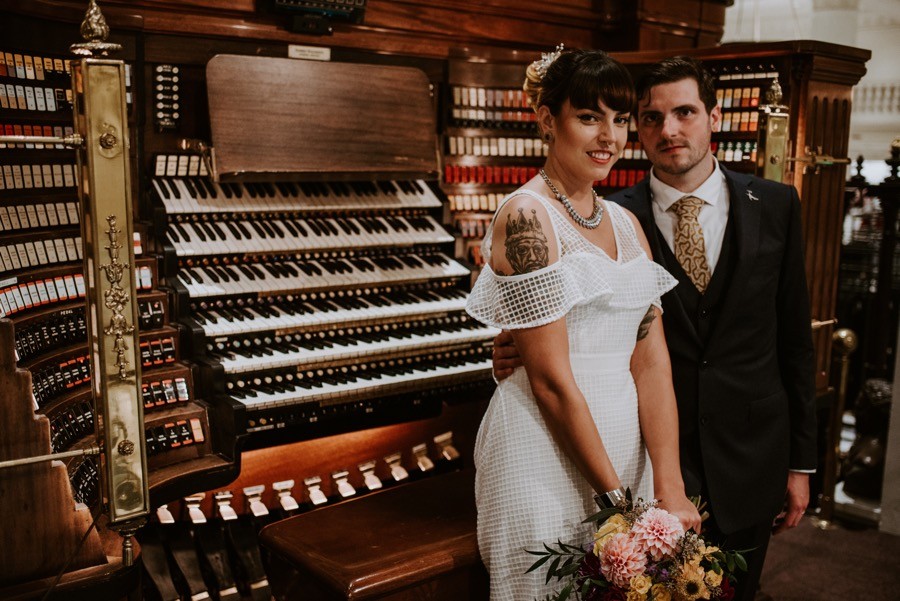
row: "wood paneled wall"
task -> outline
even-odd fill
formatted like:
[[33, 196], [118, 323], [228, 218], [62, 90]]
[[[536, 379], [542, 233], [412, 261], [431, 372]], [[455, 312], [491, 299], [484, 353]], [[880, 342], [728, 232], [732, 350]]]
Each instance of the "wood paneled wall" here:
[[[518, 52], [550, 49], [561, 41], [570, 47], [598, 48], [613, 51], [690, 48], [716, 45], [722, 37], [726, 7], [734, 0], [483, 0], [478, 2], [461, 0], [368, 0], [363, 24], [356, 25], [334, 21], [332, 36], [316, 36], [289, 32], [289, 17], [271, 12], [270, 0], [103, 0], [102, 9], [113, 29], [137, 29], [149, 32], [264, 40], [348, 48], [386, 53], [441, 58], [487, 54], [521, 62]], [[53, 19], [78, 22], [85, 9], [87, 0], [9, 0], [3, 3], [18, 12]]]

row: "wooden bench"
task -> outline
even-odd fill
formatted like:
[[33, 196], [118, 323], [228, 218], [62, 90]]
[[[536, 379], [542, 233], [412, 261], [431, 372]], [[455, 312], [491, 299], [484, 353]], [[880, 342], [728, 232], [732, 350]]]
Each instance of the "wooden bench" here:
[[261, 543], [271, 552], [270, 581], [277, 598], [308, 601], [350, 599], [408, 600], [417, 599], [446, 600], [488, 600], [488, 577], [478, 555], [476, 535], [476, 513], [474, 499], [474, 470], [464, 470], [443, 475], [434, 476], [345, 503], [300, 515], [266, 526], [260, 534]]

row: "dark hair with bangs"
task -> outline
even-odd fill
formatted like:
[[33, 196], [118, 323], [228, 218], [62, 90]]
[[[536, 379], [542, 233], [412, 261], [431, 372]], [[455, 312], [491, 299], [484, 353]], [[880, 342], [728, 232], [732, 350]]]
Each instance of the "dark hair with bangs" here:
[[542, 78], [530, 67], [527, 72], [524, 88], [534, 109], [543, 105], [547, 106], [552, 114], [558, 115], [563, 105], [567, 99], [577, 109], [598, 109], [598, 99], [612, 110], [619, 112], [632, 112], [636, 97], [631, 76], [624, 66], [601, 50], [573, 50], [564, 52], [548, 67]]
[[636, 86], [638, 99], [642, 99], [649, 94], [653, 87], [663, 84], [672, 83], [687, 79], [693, 79], [698, 85], [699, 96], [709, 114], [717, 104], [714, 78], [697, 59], [686, 56], [677, 56], [665, 59], [651, 66], [638, 77]]

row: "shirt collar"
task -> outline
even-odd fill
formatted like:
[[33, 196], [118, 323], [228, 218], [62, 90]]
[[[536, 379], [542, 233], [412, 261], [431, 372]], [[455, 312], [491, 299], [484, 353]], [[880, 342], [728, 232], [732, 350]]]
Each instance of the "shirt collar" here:
[[714, 156], [714, 170], [708, 178], [694, 191], [686, 193], [678, 190], [666, 184], [657, 178], [652, 167], [650, 173], [650, 188], [653, 202], [664, 212], [669, 210], [674, 203], [686, 196], [694, 196], [701, 199], [706, 203], [715, 206], [720, 200], [722, 191], [727, 184], [724, 173]]

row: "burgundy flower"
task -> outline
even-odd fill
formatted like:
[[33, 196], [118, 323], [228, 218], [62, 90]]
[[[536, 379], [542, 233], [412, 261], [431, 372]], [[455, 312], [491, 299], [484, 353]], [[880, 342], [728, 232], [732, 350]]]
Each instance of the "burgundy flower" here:
[[595, 578], [599, 579], [603, 578], [601, 571], [601, 561], [599, 557], [590, 552], [585, 554], [580, 566], [578, 573], [578, 578]]
[[722, 595], [718, 598], [724, 601], [730, 601], [734, 598], [735, 594], [735, 590], [728, 578], [723, 578], [721, 582], [720, 586], [722, 590]]
[[611, 587], [607, 589], [601, 598], [602, 601], [626, 601], [626, 594], [623, 590], [616, 587]]

